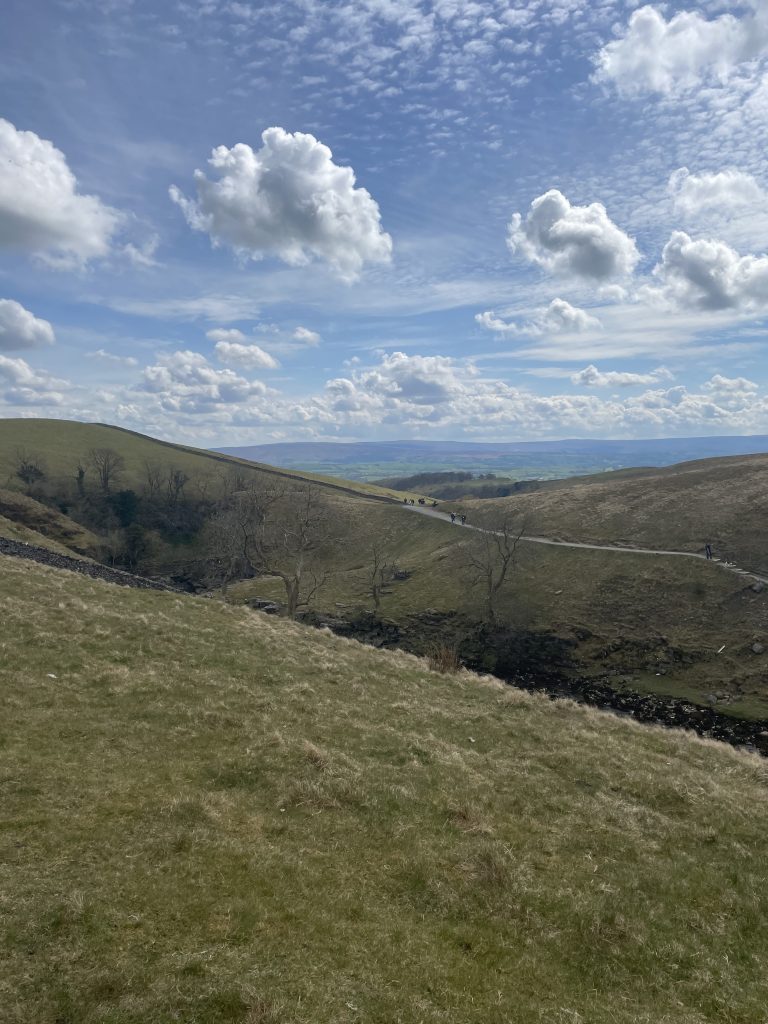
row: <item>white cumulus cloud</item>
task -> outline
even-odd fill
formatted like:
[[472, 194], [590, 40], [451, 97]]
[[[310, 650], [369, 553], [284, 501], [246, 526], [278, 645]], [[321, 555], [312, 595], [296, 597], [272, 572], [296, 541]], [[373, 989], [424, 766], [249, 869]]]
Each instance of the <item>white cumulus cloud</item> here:
[[544, 334], [579, 333], [592, 329], [601, 329], [601, 323], [599, 319], [561, 298], [556, 298], [551, 301], [548, 307], [539, 311], [532, 317], [527, 320], [517, 321], [506, 321], [500, 318], [491, 310], [475, 315], [475, 321], [487, 329], [497, 333], [513, 335], [539, 336]]
[[156, 364], [145, 367], [142, 381], [136, 390], [153, 395], [162, 411], [173, 414], [215, 415], [220, 411], [231, 412], [232, 408], [257, 401], [267, 395], [267, 389], [262, 382], [249, 380], [228, 369], [218, 370], [212, 366], [203, 355], [186, 350], [159, 357]]
[[271, 253], [290, 265], [303, 265], [315, 258], [328, 262], [345, 281], [355, 280], [366, 262], [387, 262], [391, 257], [392, 239], [382, 230], [378, 205], [365, 188], [355, 187], [355, 175], [352, 168], [334, 164], [331, 150], [308, 133], [290, 133], [277, 126], [262, 132], [262, 147], [257, 151], [242, 142], [229, 149], [222, 145], [213, 150], [209, 163], [218, 177], [212, 181], [200, 170], [195, 171], [197, 199], [187, 199], [175, 185], [170, 188], [171, 198], [180, 206], [191, 228], [208, 233], [214, 245], [228, 244], [243, 257], [257, 259]]
[[293, 339], [301, 342], [310, 346], [315, 346], [320, 343], [321, 337], [318, 333], [302, 326], [297, 326], [292, 335]]
[[221, 363], [238, 365], [246, 369], [277, 369], [280, 364], [275, 358], [255, 343], [249, 343], [245, 335], [239, 329], [227, 329], [217, 328], [207, 332], [206, 337], [215, 342], [215, 354]]
[[0, 246], [22, 249], [35, 253], [54, 265], [67, 266], [82, 264], [93, 258], [105, 256], [109, 250], [111, 238], [121, 220], [118, 212], [105, 205], [97, 197], [78, 193], [77, 181], [64, 156], [50, 141], [42, 139], [30, 131], [18, 131], [8, 120], [0, 119]]
[[52, 344], [56, 339], [50, 322], [36, 317], [16, 300], [0, 299], [0, 351], [28, 349]]
[[43, 371], [34, 370], [25, 360], [0, 355], [0, 397], [10, 405], [34, 405], [41, 404], [60, 405], [65, 398], [61, 390], [68, 386], [66, 381], [55, 378]]
[[716, 213], [724, 216], [752, 208], [765, 208], [768, 195], [752, 175], [731, 168], [716, 173], [692, 174], [685, 166], [671, 174], [668, 186], [676, 212], [687, 218], [695, 218], [701, 213]]
[[720, 428], [746, 433], [759, 431], [768, 418], [768, 401], [751, 391], [705, 387], [691, 392], [684, 386], [652, 387], [622, 399], [601, 396], [593, 392], [608, 386], [655, 385], [669, 379], [670, 373], [663, 366], [648, 374], [624, 374], [614, 370], [603, 373], [591, 366], [583, 373], [593, 393], [540, 395], [498, 379], [483, 377], [473, 365], [445, 357], [412, 355], [396, 352], [382, 357], [378, 365], [352, 368], [349, 376], [328, 381], [325, 392], [300, 404], [292, 413], [303, 425], [325, 430], [348, 426], [357, 431], [390, 426], [418, 431], [449, 430], [460, 423], [467, 433], [488, 437], [503, 434], [519, 436], [565, 436], [668, 435]]
[[711, 239], [692, 239], [686, 232], [674, 231], [665, 246], [660, 261], [653, 272], [660, 285], [647, 287], [641, 291], [650, 299], [660, 299], [669, 304], [681, 308], [711, 310], [733, 309], [742, 312], [750, 312], [766, 308], [768, 304], [768, 256], [740, 255], [725, 242]]
[[574, 385], [590, 387], [619, 387], [646, 386], [673, 378], [669, 370], [664, 367], [659, 367], [653, 371], [645, 374], [625, 371], [613, 371], [601, 372], [595, 365], [591, 364], [570, 377], [571, 381]]
[[640, 257], [634, 241], [609, 219], [604, 205], [597, 202], [584, 206], [573, 206], [559, 190], [552, 189], [533, 200], [525, 219], [518, 213], [514, 214], [508, 228], [507, 244], [511, 251], [548, 270], [602, 283], [611, 279], [625, 277], [632, 273]]
[[596, 56], [595, 80], [613, 83], [621, 94], [631, 96], [651, 92], [667, 94], [693, 87], [703, 80], [713, 77], [724, 79], [741, 63], [763, 56], [768, 46], [768, 15], [763, 0], [754, 0], [753, 11], [740, 17], [728, 12], [710, 20], [695, 11], [681, 11], [667, 20], [662, 12], [652, 5], [646, 5], [633, 12], [626, 29], [617, 39], [605, 45]]

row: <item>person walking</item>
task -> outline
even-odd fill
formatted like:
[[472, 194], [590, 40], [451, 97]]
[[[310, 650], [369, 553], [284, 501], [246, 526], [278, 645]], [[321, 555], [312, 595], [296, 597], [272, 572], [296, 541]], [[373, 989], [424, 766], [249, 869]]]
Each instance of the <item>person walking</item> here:
[[451, 523], [455, 524], [456, 517], [456, 513], [451, 511], [450, 515]]
[[705, 547], [705, 555], [707, 560], [711, 560], [713, 556], [712, 553], [712, 549], [710, 544], [706, 542]]

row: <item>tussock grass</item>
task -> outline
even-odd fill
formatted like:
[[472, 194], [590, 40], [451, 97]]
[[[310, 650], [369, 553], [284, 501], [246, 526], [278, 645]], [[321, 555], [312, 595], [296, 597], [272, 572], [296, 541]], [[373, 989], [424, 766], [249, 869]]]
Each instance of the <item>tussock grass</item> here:
[[445, 643], [441, 643], [435, 645], [427, 657], [427, 664], [434, 671], [446, 674], [454, 673], [459, 671], [461, 667], [461, 663], [458, 652], [455, 646]]
[[762, 1024], [768, 1002], [768, 765], [731, 748], [506, 689], [492, 679], [435, 673], [416, 657], [377, 651], [240, 608], [163, 593], [133, 591], [0, 557], [0, 807], [0, 1019], [6, 1024], [326, 1023], [703, 1024], [714, 1021]]

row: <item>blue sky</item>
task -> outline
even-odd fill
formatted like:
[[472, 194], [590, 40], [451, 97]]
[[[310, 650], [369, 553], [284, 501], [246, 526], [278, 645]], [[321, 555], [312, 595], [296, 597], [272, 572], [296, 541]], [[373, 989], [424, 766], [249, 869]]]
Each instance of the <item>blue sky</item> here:
[[766, 119], [768, 114], [768, 3], [639, 6], [614, 0], [283, 0], [279, 3], [219, 0], [4, 0], [0, 51], [0, 416], [49, 416], [103, 421], [201, 445], [312, 439], [626, 437], [768, 432], [765, 332], [768, 310]]

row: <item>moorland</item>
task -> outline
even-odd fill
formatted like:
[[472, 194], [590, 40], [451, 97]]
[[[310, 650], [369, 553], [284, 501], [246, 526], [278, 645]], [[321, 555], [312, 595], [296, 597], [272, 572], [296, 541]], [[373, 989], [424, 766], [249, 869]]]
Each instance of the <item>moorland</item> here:
[[[440, 503], [440, 510], [464, 512], [470, 525], [523, 533], [489, 610], [485, 575], [477, 567], [478, 556], [493, 571], [498, 557], [484, 550], [481, 534], [405, 510], [403, 498], [418, 502], [419, 494], [278, 469], [219, 454], [166, 443], [109, 426], [51, 421], [8, 420], [0, 422], [0, 530], [24, 540], [43, 535], [43, 542], [183, 587], [316, 620], [355, 636], [425, 654], [434, 646], [453, 647], [465, 664], [511, 678], [517, 669], [529, 676], [560, 675], [602, 679], [616, 689], [669, 695], [740, 717], [768, 718], [766, 597], [759, 584], [699, 559], [632, 552], [632, 548], [697, 553], [711, 542], [716, 556], [763, 575], [768, 571], [762, 548], [762, 511], [768, 492], [768, 456], [743, 456], [544, 483], [540, 489], [496, 500]], [[527, 541], [532, 536], [629, 548], [624, 551], [546, 546]], [[92, 461], [93, 452], [112, 452], [118, 469], [106, 487]], [[40, 462], [42, 476], [26, 484], [18, 475], [19, 451]], [[287, 523], [293, 540], [278, 536]]]
[[0, 667], [2, 818], [0, 833], [0, 1017], [9, 1024], [222, 1024], [327, 1024], [331, 1022], [541, 1024], [703, 1024], [710, 1021], [762, 1022], [768, 993], [766, 761], [731, 747], [513, 689], [485, 676], [432, 671], [424, 659], [372, 648], [274, 616], [195, 596], [129, 589], [0, 555]]
[[[0, 421], [0, 543], [51, 559], [53, 566], [0, 552], [0, 786], [0, 1019], [11, 1024], [222, 1024], [448, 1024], [575, 1024], [704, 1024], [711, 1021], [762, 1023], [768, 993], [767, 761], [757, 753], [506, 685], [496, 676], [461, 668], [462, 652], [479, 651], [476, 669], [524, 660], [527, 673], [592, 673], [705, 702], [711, 689], [724, 716], [764, 717], [768, 694], [759, 641], [766, 627], [764, 590], [720, 564], [693, 557], [705, 529], [735, 557], [758, 559], [755, 541], [768, 457], [577, 481], [494, 501], [439, 505], [469, 518], [465, 528], [439, 518], [413, 494], [292, 472], [170, 444], [101, 424]], [[555, 539], [592, 538], [609, 549], [555, 546], [534, 539], [545, 530]], [[610, 547], [630, 542], [679, 547], [678, 555], [658, 556]], [[487, 599], [507, 543], [513, 556], [489, 607]], [[373, 648], [395, 632], [419, 654]], [[367, 645], [333, 632], [358, 622], [369, 632]], [[652, 496], [653, 514], [644, 517], [641, 494]]]

